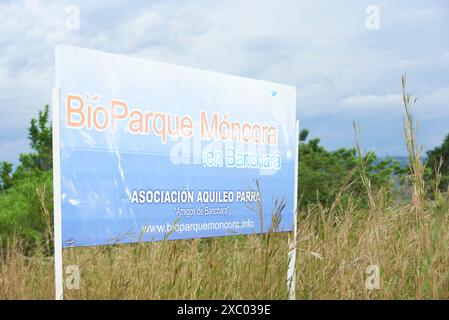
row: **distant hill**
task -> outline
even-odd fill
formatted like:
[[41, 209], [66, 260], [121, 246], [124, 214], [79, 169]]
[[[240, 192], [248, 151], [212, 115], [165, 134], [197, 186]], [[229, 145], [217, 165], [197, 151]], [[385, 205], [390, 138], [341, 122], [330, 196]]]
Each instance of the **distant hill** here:
[[[385, 156], [381, 157], [378, 157], [375, 162], [375, 164], [380, 162], [383, 160], [392, 158], [393, 159], [399, 162], [399, 163], [402, 169], [403, 168], [407, 166], [409, 160], [407, 156]], [[423, 155], [422, 160], [424, 163], [427, 159], [427, 157]]]

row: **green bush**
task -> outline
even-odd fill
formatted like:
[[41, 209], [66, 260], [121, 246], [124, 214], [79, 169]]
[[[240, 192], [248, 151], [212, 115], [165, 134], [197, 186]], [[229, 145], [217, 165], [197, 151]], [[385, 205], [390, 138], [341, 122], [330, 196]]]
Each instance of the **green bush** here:
[[0, 237], [3, 245], [6, 245], [8, 241], [14, 237], [23, 241], [25, 246], [29, 248], [37, 245], [50, 244], [53, 209], [53, 204], [52, 171], [43, 172], [35, 171], [26, 174], [19, 180], [17, 180], [14, 186], [5, 191], [0, 193]]
[[311, 204], [319, 203], [325, 206], [330, 206], [337, 196], [340, 191], [345, 190], [341, 196], [346, 199], [350, 194], [358, 204], [362, 206], [367, 205], [367, 195], [366, 188], [363, 184], [361, 178], [364, 173], [369, 180], [371, 188], [373, 192], [379, 191], [381, 187], [386, 191], [392, 190], [395, 175], [401, 174], [400, 166], [398, 162], [392, 159], [386, 159], [379, 161], [374, 153], [369, 153], [364, 159], [360, 159], [355, 148], [349, 149], [342, 148], [335, 151], [329, 151], [320, 145], [320, 139], [312, 139], [306, 142], [308, 134], [308, 130], [303, 130], [300, 135], [299, 154], [299, 171], [298, 169], [299, 190], [298, 195], [301, 201], [301, 206], [306, 207]]
[[439, 191], [444, 192], [448, 191], [449, 187], [449, 133], [444, 139], [441, 145], [434, 148], [434, 149], [427, 151], [427, 162], [426, 179], [428, 185], [432, 185], [439, 180], [439, 184], [438, 186]]
[[49, 106], [47, 105], [38, 115], [38, 119], [32, 119], [28, 131], [28, 138], [30, 142], [31, 152], [27, 154], [20, 154], [20, 163], [13, 173], [13, 165], [3, 161], [0, 166], [0, 243], [3, 247], [13, 238], [20, 240], [26, 248], [30, 248], [45, 244], [47, 249], [51, 249], [53, 206], [52, 165], [52, 128], [49, 119]]

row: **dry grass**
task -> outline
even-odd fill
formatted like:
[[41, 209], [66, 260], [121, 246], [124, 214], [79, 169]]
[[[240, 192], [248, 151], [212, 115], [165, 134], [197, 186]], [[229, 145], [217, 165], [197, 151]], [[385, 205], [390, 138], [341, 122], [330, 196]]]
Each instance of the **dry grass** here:
[[[361, 211], [336, 206], [336, 213], [317, 206], [300, 214], [297, 271], [297, 299], [348, 299], [361, 298], [403, 299], [426, 298], [449, 299], [449, 219], [447, 203], [431, 206], [428, 202], [417, 225], [412, 205], [396, 208]], [[165, 299], [169, 298], [192, 299], [285, 299], [287, 295], [285, 284], [287, 260], [287, 233], [274, 233], [268, 236], [255, 236], [156, 242], [106, 247], [65, 249], [64, 259], [65, 265], [78, 265], [81, 272], [80, 290], [65, 290], [67, 299]], [[0, 299], [52, 299], [54, 295], [53, 260], [37, 252], [32, 258], [26, 258], [18, 247], [12, 247], [2, 260], [0, 268]], [[379, 290], [369, 290], [365, 288], [366, 268], [372, 264], [378, 265], [381, 271], [381, 285]]]
[[[412, 205], [399, 208], [390, 208], [372, 211], [353, 212], [346, 210], [338, 217], [332, 217], [324, 210], [320, 213], [313, 210], [301, 222], [299, 232], [303, 239], [300, 247], [306, 251], [319, 253], [322, 258], [318, 259], [312, 255], [302, 254], [298, 262], [299, 268], [298, 296], [304, 298], [324, 299], [328, 298], [335, 299], [407, 299], [424, 298], [445, 299], [449, 298], [449, 228], [447, 206], [429, 207], [423, 213], [421, 222], [417, 225]], [[381, 273], [380, 290], [369, 290], [365, 289], [366, 269], [370, 264], [379, 266]]]
[[[64, 257], [65, 265], [78, 265], [81, 272], [80, 290], [66, 290], [66, 298], [107, 299], [165, 299], [169, 298], [188, 299], [196, 299], [225, 298], [229, 299], [260, 298], [286, 298], [285, 280], [287, 261], [287, 233], [274, 233], [267, 236], [255, 236], [189, 240], [160, 242], [85, 248], [73, 248], [65, 250]], [[3, 261], [0, 270], [0, 299], [54, 298], [53, 282], [53, 260], [37, 255], [30, 259], [23, 256], [20, 251], [12, 249]]]

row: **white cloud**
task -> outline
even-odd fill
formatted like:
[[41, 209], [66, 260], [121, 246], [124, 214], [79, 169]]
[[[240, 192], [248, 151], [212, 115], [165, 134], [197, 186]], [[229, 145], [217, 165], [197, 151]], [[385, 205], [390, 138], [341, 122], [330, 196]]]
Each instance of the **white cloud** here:
[[[377, 95], [373, 94], [350, 96], [340, 101], [340, 106], [346, 110], [351, 110], [385, 112], [403, 111], [403, 101], [402, 94], [391, 94]], [[414, 114], [421, 119], [429, 119], [437, 117], [449, 117], [449, 87], [443, 87], [425, 94], [419, 95], [413, 95], [412, 101], [417, 101], [411, 105], [411, 109]]]
[[371, 109], [396, 108], [401, 107], [402, 100], [402, 96], [399, 94], [394, 94], [376, 95], [370, 94], [368, 95], [357, 95], [348, 97], [344, 99], [340, 102], [341, 106], [345, 108], [354, 109], [364, 110]]
[[417, 115], [418, 116], [423, 119], [429, 119], [436, 118], [449, 117], [449, 87], [444, 87], [422, 96], [418, 96], [416, 103], [414, 107]]

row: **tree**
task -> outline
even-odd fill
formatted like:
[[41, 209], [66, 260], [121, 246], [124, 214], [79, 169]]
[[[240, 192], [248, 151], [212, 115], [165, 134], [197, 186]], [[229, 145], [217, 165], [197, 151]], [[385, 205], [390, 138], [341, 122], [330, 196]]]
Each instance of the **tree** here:
[[15, 175], [19, 175], [26, 171], [38, 170], [39, 171], [48, 171], [52, 169], [52, 130], [51, 123], [49, 120], [49, 107], [47, 104], [43, 110], [39, 111], [37, 120], [34, 117], [31, 121], [28, 131], [28, 137], [32, 151], [31, 153], [25, 154], [21, 154], [19, 159], [20, 163]]
[[441, 175], [441, 180], [439, 186], [440, 191], [444, 192], [448, 190], [449, 184], [449, 133], [445, 138], [440, 146], [438, 146], [431, 150], [427, 151], [427, 165], [426, 178], [427, 180], [436, 181], [437, 175], [437, 170]]
[[7, 245], [8, 241], [14, 237], [22, 239], [26, 248], [31, 248], [35, 245], [47, 244], [48, 252], [51, 252], [51, 238], [49, 230], [52, 223], [52, 216], [44, 213], [52, 212], [53, 208], [52, 168], [52, 129], [49, 120], [49, 108], [47, 104], [38, 114], [38, 119], [32, 119], [28, 131], [28, 137], [32, 151], [28, 154], [20, 154], [20, 163], [14, 173], [12, 164], [5, 162], [1, 163], [0, 170], [0, 247]]
[[52, 171], [52, 130], [51, 123], [49, 120], [49, 107], [47, 104], [43, 110], [39, 111], [37, 119], [33, 118], [28, 129], [28, 136], [31, 152], [26, 154], [20, 154], [19, 159], [20, 164], [17, 167], [13, 174], [13, 165], [4, 161], [0, 164], [0, 192], [5, 191], [11, 188], [20, 180], [26, 177], [39, 175], [42, 173]]
[[9, 189], [12, 185], [12, 177], [11, 173], [12, 173], [13, 166], [12, 164], [5, 161], [3, 161], [0, 165], [0, 191], [3, 191]]
[[306, 141], [307, 137], [308, 137], [309, 131], [307, 129], [303, 129], [303, 131], [302, 129], [299, 135], [299, 141], [301, 142]]
[[374, 153], [370, 153], [364, 161], [364, 168], [361, 167], [361, 162], [357, 156], [356, 148], [349, 149], [341, 148], [335, 151], [329, 151], [320, 145], [320, 140], [316, 138], [307, 141], [308, 130], [304, 130], [300, 133], [298, 178], [299, 182], [299, 196], [301, 199], [301, 206], [307, 206], [318, 202], [325, 206], [331, 204], [335, 199], [339, 191], [345, 186], [350, 184], [350, 189], [342, 195], [346, 198], [349, 194], [362, 205], [367, 205], [367, 194], [360, 177], [361, 177], [362, 170], [369, 180], [374, 192], [383, 187], [387, 191], [392, 188], [394, 175], [399, 172], [400, 167], [398, 163], [392, 159], [379, 160]]

